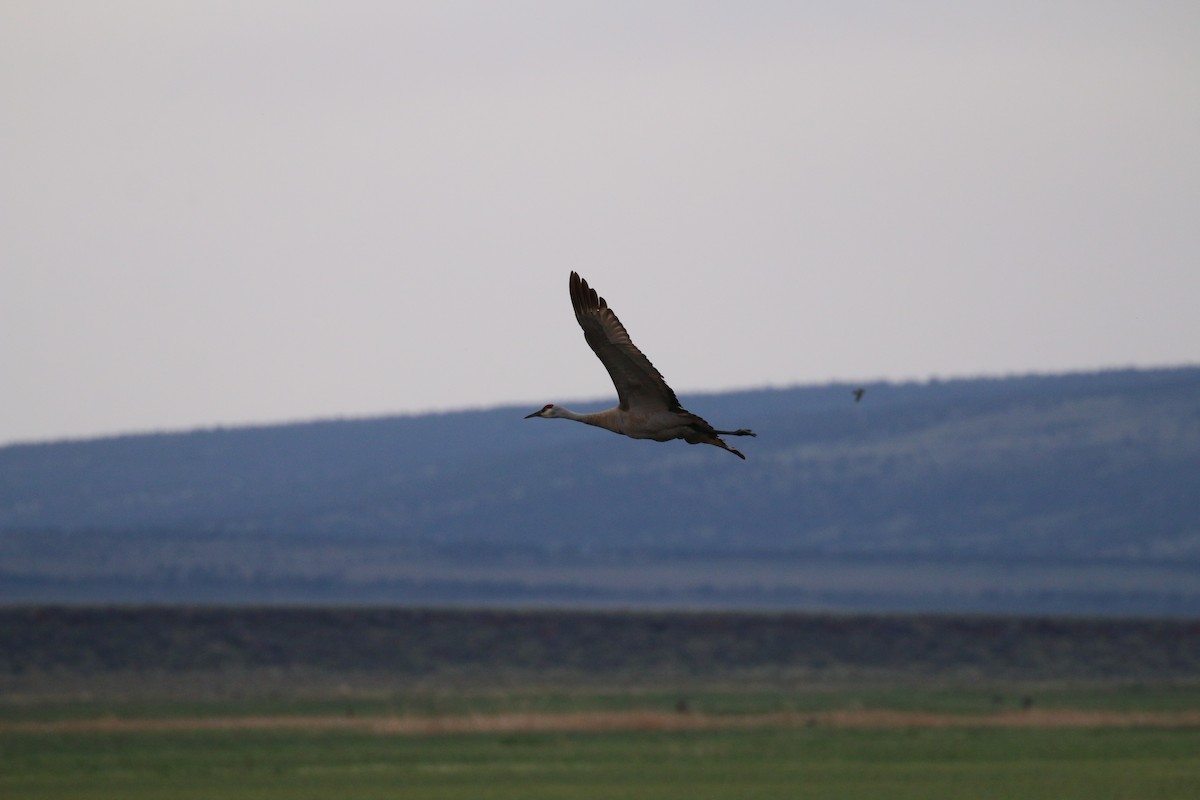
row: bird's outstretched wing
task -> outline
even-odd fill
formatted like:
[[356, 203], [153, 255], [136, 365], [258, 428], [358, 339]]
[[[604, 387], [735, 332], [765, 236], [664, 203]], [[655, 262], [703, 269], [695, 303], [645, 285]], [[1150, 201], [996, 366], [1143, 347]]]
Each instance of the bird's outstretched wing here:
[[587, 342], [609, 373], [618, 394], [620, 407], [625, 410], [632, 408], [645, 411], [665, 410], [676, 411], [682, 410], [675, 394], [649, 360], [632, 342], [625, 328], [603, 299], [575, 271], [570, 275], [570, 294], [577, 321], [582, 329]]

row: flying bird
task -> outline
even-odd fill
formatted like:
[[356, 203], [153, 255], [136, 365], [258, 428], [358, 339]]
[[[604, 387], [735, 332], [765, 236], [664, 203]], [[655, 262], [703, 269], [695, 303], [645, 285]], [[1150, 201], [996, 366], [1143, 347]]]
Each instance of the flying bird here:
[[859, 387], [853, 390], [852, 392], [856, 402], [860, 402], [865, 392], [864, 388]]
[[575, 314], [587, 342], [607, 370], [617, 391], [619, 403], [616, 407], [593, 413], [578, 413], [551, 403], [524, 418], [560, 418], [578, 421], [637, 439], [650, 439], [662, 442], [681, 438], [690, 444], [710, 444], [724, 449], [745, 460], [745, 456], [721, 439], [720, 435], [757, 436], [748, 429], [716, 430], [706, 421], [682, 408], [675, 394], [655, 367], [632, 342], [625, 328], [603, 299], [574, 270], [570, 276], [570, 295]]

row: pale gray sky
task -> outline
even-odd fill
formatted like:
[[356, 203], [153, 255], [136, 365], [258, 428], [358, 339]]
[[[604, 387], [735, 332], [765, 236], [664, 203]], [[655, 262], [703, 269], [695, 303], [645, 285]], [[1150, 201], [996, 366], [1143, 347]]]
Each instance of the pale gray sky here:
[[689, 392], [843, 380], [900, 379], [1200, 363], [1200, 4], [1185, 2], [353, 2], [7, 2], [0, 16], [0, 443], [83, 435], [524, 403], [529, 405], [613, 396], [571, 315], [566, 280], [574, 268], [596, 286], [686, 403]]

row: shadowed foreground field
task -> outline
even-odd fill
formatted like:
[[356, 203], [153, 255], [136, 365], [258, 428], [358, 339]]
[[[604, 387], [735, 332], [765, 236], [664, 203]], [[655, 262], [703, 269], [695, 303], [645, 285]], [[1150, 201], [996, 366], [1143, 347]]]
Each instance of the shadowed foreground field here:
[[1200, 795], [1200, 730], [1085, 728], [1059, 730], [966, 728], [837, 730], [814, 728], [762, 728], [740, 731], [479, 734], [396, 737], [350, 732], [271, 731], [0, 736], [0, 795], [27, 800], [89, 798], [131, 800], [154, 797], [300, 800], [306, 798], [536, 799], [689, 798], [1008, 798], [1070, 800], [1193, 798]]
[[0, 798], [368, 798], [649, 798], [1074, 798], [1200, 798], [1200, 630], [1196, 622], [1017, 618], [322, 609], [17, 608], [0, 610]]

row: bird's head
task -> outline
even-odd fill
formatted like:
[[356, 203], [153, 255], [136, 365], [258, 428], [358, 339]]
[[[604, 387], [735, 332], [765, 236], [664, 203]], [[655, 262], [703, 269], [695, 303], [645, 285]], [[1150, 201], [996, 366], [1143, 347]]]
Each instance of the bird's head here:
[[548, 404], [540, 409], [526, 416], [525, 419], [537, 417], [548, 418], [553, 418], [556, 414], [557, 409], [554, 404]]

